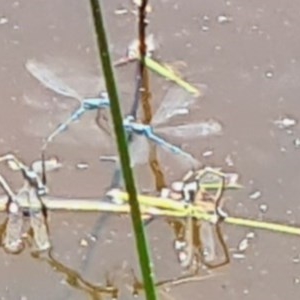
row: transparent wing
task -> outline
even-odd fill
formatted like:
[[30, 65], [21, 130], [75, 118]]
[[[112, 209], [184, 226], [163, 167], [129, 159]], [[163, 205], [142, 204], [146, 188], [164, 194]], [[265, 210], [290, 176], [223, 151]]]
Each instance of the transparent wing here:
[[23, 249], [24, 245], [22, 240], [23, 220], [23, 214], [21, 209], [17, 202], [10, 202], [8, 208], [8, 216], [3, 241], [4, 248], [9, 252], [12, 253], [17, 253]]
[[51, 246], [46, 222], [45, 217], [42, 211], [42, 205], [40, 200], [36, 195], [35, 190], [31, 189], [29, 195], [30, 199], [29, 197], [30, 207], [29, 209], [30, 213], [30, 224], [33, 231], [33, 235], [35, 244], [37, 248], [38, 251], [48, 250]]
[[132, 167], [136, 165], [142, 164], [146, 164], [148, 162], [149, 156], [149, 143], [145, 137], [140, 135], [135, 134], [132, 141], [129, 146], [131, 159], [131, 165]]
[[41, 63], [33, 59], [31, 59], [26, 62], [25, 66], [28, 72], [35, 78], [43, 84], [47, 88], [52, 90], [61, 95], [68, 97], [74, 98], [78, 100], [82, 100], [80, 96], [75, 90], [70, 87], [56, 75], [53, 71], [48, 68], [46, 64]]
[[222, 124], [218, 122], [213, 120], [209, 120], [207, 121], [201, 122], [182, 125], [176, 126], [171, 126], [159, 128], [155, 129], [155, 132], [158, 133], [183, 139], [187, 139], [212, 136], [222, 134], [222, 128], [223, 130]]
[[202, 248], [204, 259], [207, 262], [211, 262], [215, 260], [217, 255], [216, 254], [216, 247], [214, 235], [214, 229], [213, 227], [214, 225], [208, 222], [202, 221], [200, 227], [200, 238], [202, 246], [201, 248]]
[[181, 115], [189, 113], [189, 107], [196, 102], [197, 98], [193, 96], [181, 88], [177, 86], [172, 86], [167, 92], [155, 114], [152, 120], [152, 126], [156, 126], [163, 123], [167, 121], [176, 115]]
[[176, 155], [177, 160], [181, 165], [185, 167], [187, 166], [190, 168], [194, 168], [199, 167], [200, 164], [198, 160], [189, 153], [183, 150], [179, 147], [172, 144], [168, 142], [164, 139], [155, 134], [149, 132], [148, 137], [148, 138], [157, 145], [161, 147], [167, 151], [175, 155]]

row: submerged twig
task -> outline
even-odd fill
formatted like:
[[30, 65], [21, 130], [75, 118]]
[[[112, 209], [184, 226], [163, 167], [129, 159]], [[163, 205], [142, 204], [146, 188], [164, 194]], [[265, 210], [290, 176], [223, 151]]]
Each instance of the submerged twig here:
[[[146, 32], [146, 8], [149, 0], [145, 0], [141, 1], [141, 5], [139, 7], [139, 44], [140, 58], [139, 62], [140, 72], [140, 76], [142, 85], [140, 90], [142, 107], [143, 109], [143, 123], [150, 124], [152, 117], [151, 97], [151, 93], [149, 87], [149, 75], [146, 66], [145, 61], [147, 53]], [[149, 164], [155, 178], [156, 189], [159, 191], [166, 186], [166, 183], [162, 169], [158, 161], [156, 147], [151, 144], [150, 147], [149, 160]]]

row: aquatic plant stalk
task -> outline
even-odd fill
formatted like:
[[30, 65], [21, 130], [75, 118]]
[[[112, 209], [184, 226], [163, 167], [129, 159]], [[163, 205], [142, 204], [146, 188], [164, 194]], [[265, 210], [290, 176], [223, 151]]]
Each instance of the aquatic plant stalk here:
[[[147, 69], [145, 66], [147, 52], [146, 35], [146, 8], [148, 4], [148, 0], [142, 0], [139, 9], [139, 23], [138, 27], [139, 31], [139, 67], [141, 86], [140, 92], [144, 118], [143, 121], [144, 124], [150, 124], [152, 117], [151, 97], [151, 93], [149, 87], [149, 75]], [[149, 164], [155, 178], [156, 189], [159, 191], [166, 186], [166, 183], [162, 169], [157, 158], [157, 153], [155, 145], [150, 145], [149, 158]]]
[[[193, 211], [189, 210], [183, 205], [171, 199], [164, 199], [152, 196], [138, 195], [138, 200], [140, 203], [140, 214], [153, 215], [164, 217], [173, 217], [184, 218], [192, 213], [194, 218], [209, 221], [213, 221], [214, 215], [206, 213], [199, 208], [195, 208]], [[129, 205], [126, 204], [120, 205], [109, 203], [101, 202], [101, 199], [68, 199], [56, 197], [43, 197], [43, 202], [48, 210], [59, 211], [103, 212], [125, 214], [129, 214], [131, 210]], [[233, 225], [258, 229], [294, 235], [300, 235], [300, 229], [299, 227], [275, 223], [266, 221], [260, 221], [243, 218], [233, 217], [230, 216], [225, 218], [224, 222]], [[0, 211], [6, 211], [7, 197], [0, 196]], [[18, 200], [19, 205], [23, 208], [29, 208], [28, 199], [20, 197]], [[123, 192], [118, 191], [114, 195], [123, 200], [128, 200], [128, 194]], [[34, 204], [31, 208], [35, 208]]]
[[[213, 222], [215, 218], [215, 214], [210, 214], [202, 211], [200, 207], [192, 206], [194, 205], [187, 206], [183, 203], [177, 202], [170, 199], [164, 199], [152, 196], [138, 195], [139, 203], [143, 205], [150, 206], [167, 210], [174, 210], [174, 217], [176, 211], [177, 217], [181, 217], [191, 215], [195, 218], [204, 220], [209, 222]], [[300, 227], [297, 227], [286, 225], [264, 221], [260, 221], [243, 218], [231, 217], [229, 216], [224, 219], [224, 223], [246, 227], [271, 231], [295, 235], [300, 235]], [[129, 195], [124, 192], [119, 191], [115, 191], [114, 196], [122, 200], [127, 201]], [[171, 211], [167, 213], [171, 215]]]
[[99, 54], [105, 78], [107, 91], [108, 92], [111, 106], [111, 112], [117, 143], [126, 189], [130, 197], [131, 213], [131, 217], [133, 225], [141, 270], [145, 287], [146, 299], [152, 300], [156, 299], [156, 294], [153, 271], [150, 262], [150, 257], [148, 251], [147, 242], [141, 217], [139, 205], [137, 198], [137, 194], [133, 174], [130, 165], [130, 160], [126, 137], [123, 124], [115, 80], [112, 68], [106, 33], [101, 7], [99, 0], [90, 0], [98, 46]]
[[149, 57], [145, 57], [145, 63], [148, 68], [154, 71], [169, 80], [174, 82], [178, 85], [183, 88], [190, 93], [196, 96], [200, 96], [202, 94], [201, 91], [189, 83], [178, 76], [172, 71], [164, 66], [160, 64], [151, 58]]

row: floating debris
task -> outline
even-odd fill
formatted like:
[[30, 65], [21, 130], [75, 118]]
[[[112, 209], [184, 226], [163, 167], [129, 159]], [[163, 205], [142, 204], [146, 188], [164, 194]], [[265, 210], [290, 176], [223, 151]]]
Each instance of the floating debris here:
[[287, 117], [285, 117], [274, 121], [274, 124], [280, 129], [285, 129], [290, 128], [296, 125], [297, 123], [296, 119], [291, 118]]
[[115, 15], [124, 15], [128, 13], [128, 10], [125, 8], [121, 8], [117, 9], [114, 11]]
[[292, 259], [293, 263], [297, 264], [300, 263], [300, 256], [298, 255]]
[[82, 170], [88, 169], [89, 166], [88, 163], [85, 163], [81, 162], [83, 163], [78, 163], [76, 166], [77, 169]]
[[232, 257], [233, 255], [233, 258], [238, 259], [244, 259], [246, 257], [244, 253], [233, 253]]
[[8, 19], [5, 17], [0, 17], [0, 25], [4, 25], [4, 24], [8, 23]]
[[231, 20], [231, 18], [225, 15], [219, 15], [217, 18], [217, 22], [220, 24], [229, 23]]
[[81, 239], [80, 242], [80, 246], [83, 247], [87, 247], [88, 245], [88, 243], [86, 239]]
[[244, 238], [239, 244], [237, 248], [239, 252], [244, 252], [249, 246], [249, 240], [248, 238]]
[[265, 213], [267, 212], [268, 208], [267, 204], [261, 204], [259, 207], [260, 212]]
[[296, 148], [300, 148], [300, 139], [298, 138], [296, 138], [293, 142], [293, 143], [295, 147]]
[[256, 191], [254, 192], [251, 194], [250, 194], [249, 198], [253, 200], [256, 200], [262, 196], [262, 193], [260, 191]]
[[266, 71], [265, 73], [265, 77], [269, 79], [273, 77], [274, 76], [274, 72], [269, 70], [270, 71]]
[[246, 238], [249, 239], [253, 239], [255, 237], [255, 233], [253, 232], [249, 232], [248, 234], [247, 232]]
[[203, 158], [204, 157], [208, 157], [213, 155], [213, 151], [211, 150], [209, 150], [202, 153]]
[[232, 158], [231, 155], [227, 155], [225, 159], [225, 164], [226, 162], [227, 166], [232, 167], [234, 166], [234, 163]]

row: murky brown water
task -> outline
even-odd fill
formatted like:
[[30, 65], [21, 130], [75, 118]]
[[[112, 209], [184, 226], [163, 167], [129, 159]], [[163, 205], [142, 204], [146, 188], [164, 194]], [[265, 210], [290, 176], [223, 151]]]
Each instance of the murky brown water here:
[[[298, 123], [289, 133], [276, 127], [272, 121], [286, 115], [297, 119], [300, 70], [299, 50], [300, 19], [299, 6], [296, 1], [184, 1], [151, 1], [154, 10], [150, 18], [149, 31], [153, 32], [160, 42], [159, 58], [166, 62], [184, 61], [187, 66], [183, 71], [189, 81], [207, 85], [206, 95], [201, 100], [200, 109], [193, 114], [193, 118], [213, 117], [224, 123], [224, 136], [201, 141], [188, 149], [198, 157], [206, 150], [213, 150], [213, 155], [203, 161], [240, 172], [245, 189], [233, 194], [228, 208], [232, 215], [271, 219], [284, 223], [299, 222], [298, 185], [297, 159], [298, 151], [293, 142], [300, 135]], [[1, 124], [0, 133], [1, 153], [16, 151], [28, 162], [38, 157], [42, 137], [76, 105], [74, 101], [60, 97], [43, 87], [26, 72], [24, 65], [27, 59], [33, 58], [58, 64], [73, 83], [80, 77], [95, 78], [99, 67], [90, 11], [87, 1], [10, 1], [0, 0], [0, 50]], [[297, 259], [300, 251], [297, 238], [255, 230], [255, 236], [243, 259], [233, 259], [229, 266], [217, 272], [218, 276], [172, 288], [165, 299], [279, 299], [298, 299], [300, 284], [300, 271]], [[131, 299], [130, 293], [124, 286], [124, 281], [130, 284], [132, 280], [127, 276], [129, 267], [136, 267], [136, 256], [129, 219], [115, 216], [107, 220], [101, 232], [100, 240], [93, 242], [89, 235], [97, 219], [98, 214], [70, 213], [54, 213], [49, 216], [55, 258], [72, 269], [79, 271], [88, 249], [80, 245], [80, 240], [87, 239], [89, 246], [96, 243], [91, 260], [82, 274], [85, 279], [94, 284], [105, 284], [106, 271], [116, 273], [116, 283], [123, 285], [121, 299]], [[71, 128], [65, 139], [59, 137], [49, 150], [63, 161], [65, 168], [50, 176], [51, 195], [99, 197], [108, 185], [112, 171], [97, 158], [103, 154], [110, 154], [111, 144], [101, 150], [99, 146], [104, 139], [91, 124], [93, 120], [91, 115], [78, 125]], [[28, 251], [16, 257], [0, 251], [0, 299], [90, 299], [87, 293], [70, 287], [66, 282], [66, 276], [44, 261], [32, 258]], [[165, 278], [181, 275], [172, 250], [170, 230], [164, 222], [156, 222], [150, 225], [148, 231], [157, 277]], [[115, 15], [114, 11], [122, 5], [130, 8], [130, 1], [103, 1], [107, 25], [110, 30], [110, 39], [114, 57], [122, 55], [127, 45], [136, 35], [135, 20], [132, 14]], [[129, 66], [117, 71], [125, 108], [132, 98], [134, 67]], [[234, 249], [249, 230], [227, 226], [226, 231], [230, 248]], [[156, 102], [162, 95], [161, 87], [169, 85], [161, 78], [153, 74], [151, 81]], [[172, 167], [167, 158], [170, 179], [181, 176], [182, 172]], [[89, 162], [88, 170], [76, 170], [75, 165], [79, 162]], [[258, 200], [251, 200], [248, 195], [258, 190], [263, 194]], [[83, 78], [76, 86], [89, 94]], [[229, 168], [224, 161], [229, 154], [235, 166]], [[263, 216], [259, 210], [261, 203], [269, 207]], [[11, 177], [10, 181], [18, 187], [20, 177]]]

